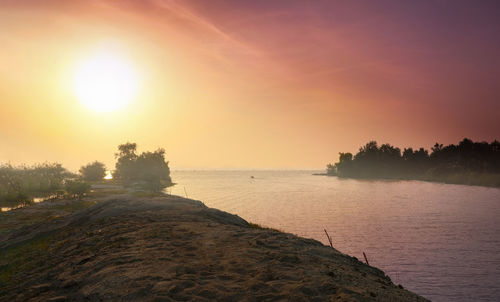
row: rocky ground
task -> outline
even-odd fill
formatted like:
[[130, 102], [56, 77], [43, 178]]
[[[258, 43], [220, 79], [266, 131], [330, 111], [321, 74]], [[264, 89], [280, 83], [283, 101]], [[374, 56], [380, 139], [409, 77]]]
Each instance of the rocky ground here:
[[427, 301], [395, 284], [381, 271], [313, 240], [303, 238], [250, 224], [237, 216], [204, 206], [201, 202], [174, 196], [157, 196], [135, 193], [88, 197], [84, 200], [48, 202], [0, 214], [0, 301], [107, 301], [112, 300], [137, 301], [338, 301]]

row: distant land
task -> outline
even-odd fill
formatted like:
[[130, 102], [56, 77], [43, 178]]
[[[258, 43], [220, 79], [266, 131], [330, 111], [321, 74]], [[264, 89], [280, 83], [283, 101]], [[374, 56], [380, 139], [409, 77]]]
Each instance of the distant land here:
[[401, 179], [430, 181], [437, 182], [494, 187], [500, 187], [500, 143], [496, 140], [490, 143], [484, 142], [475, 142], [465, 137], [458, 145], [451, 144], [447, 146], [437, 143], [431, 148], [431, 152], [423, 148], [416, 150], [409, 148], [400, 149], [389, 144], [378, 145], [376, 141], [371, 141], [360, 148], [358, 153], [339, 153], [339, 162], [327, 165], [326, 174], [345, 178], [372, 179]]

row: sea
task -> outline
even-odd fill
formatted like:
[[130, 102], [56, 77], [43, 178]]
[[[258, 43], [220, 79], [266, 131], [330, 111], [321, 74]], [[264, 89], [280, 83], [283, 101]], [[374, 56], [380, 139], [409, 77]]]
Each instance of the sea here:
[[383, 270], [396, 284], [434, 301], [500, 301], [500, 189], [493, 188], [412, 181], [354, 180], [314, 174], [322, 171], [259, 171], [172, 171], [171, 176], [176, 185], [168, 189], [168, 193], [200, 200], [208, 206], [235, 214], [250, 222], [308, 238], [312, 238], [328, 245], [325, 229], [332, 239], [335, 249], [364, 261], [363, 251], [370, 264]]

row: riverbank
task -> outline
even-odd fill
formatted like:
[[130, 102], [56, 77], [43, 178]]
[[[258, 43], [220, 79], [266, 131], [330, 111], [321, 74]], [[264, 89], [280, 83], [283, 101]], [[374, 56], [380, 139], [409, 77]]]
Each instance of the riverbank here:
[[426, 300], [393, 284], [383, 272], [339, 252], [316, 241], [252, 225], [237, 216], [204, 206], [201, 202], [173, 196], [157, 196], [137, 193], [90, 197], [83, 200], [46, 202], [0, 214], [0, 301], [56, 301], [89, 299], [159, 301], [184, 300], [234, 300], [267, 301], [291, 298], [298, 300], [327, 300], [334, 299], [360, 301], [372, 300], [391, 301], [424, 301]]
[[413, 180], [447, 184], [452, 184], [487, 187], [500, 188], [500, 174], [471, 172], [469, 173], [460, 173], [439, 175], [435, 175], [405, 176], [381, 177], [373, 176], [367, 177], [351, 175], [347, 176], [341, 176], [332, 173], [328, 174], [328, 172], [322, 175], [331, 176], [348, 179], [369, 180]]

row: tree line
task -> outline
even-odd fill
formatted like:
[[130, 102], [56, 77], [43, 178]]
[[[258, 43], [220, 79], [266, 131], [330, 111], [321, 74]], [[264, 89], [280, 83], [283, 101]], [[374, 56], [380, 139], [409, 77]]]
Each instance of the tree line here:
[[[0, 203], [7, 205], [24, 204], [31, 203], [34, 198], [44, 198], [81, 197], [90, 192], [92, 183], [103, 182], [107, 169], [104, 163], [95, 161], [81, 167], [78, 173], [72, 173], [57, 163], [46, 163], [29, 166], [13, 166], [9, 164], [0, 165]], [[151, 152], [144, 152], [137, 155], [137, 143], [127, 143], [118, 146], [118, 151], [115, 155], [117, 160], [112, 180], [107, 181], [137, 190], [160, 191], [169, 186], [173, 185], [170, 175], [169, 163], [165, 159], [165, 150], [161, 149]]]
[[500, 186], [500, 143], [496, 140], [490, 143], [484, 142], [475, 142], [466, 138], [456, 144], [445, 145], [437, 143], [431, 148], [431, 152], [423, 148], [416, 149], [408, 148], [401, 149], [388, 144], [378, 145], [376, 141], [371, 141], [361, 147], [355, 155], [351, 153], [339, 153], [339, 162], [327, 165], [327, 174], [350, 178], [376, 178], [399, 179], [411, 179], [435, 181], [450, 183], [491, 186]]

